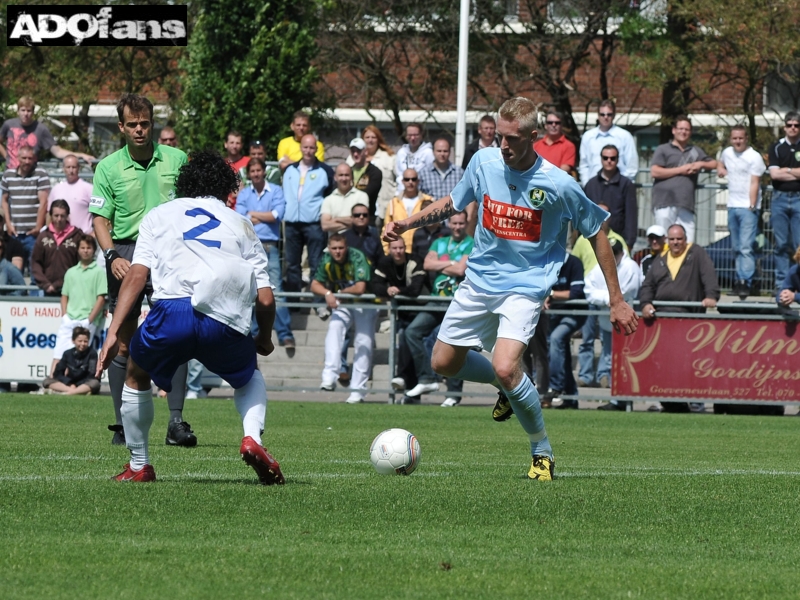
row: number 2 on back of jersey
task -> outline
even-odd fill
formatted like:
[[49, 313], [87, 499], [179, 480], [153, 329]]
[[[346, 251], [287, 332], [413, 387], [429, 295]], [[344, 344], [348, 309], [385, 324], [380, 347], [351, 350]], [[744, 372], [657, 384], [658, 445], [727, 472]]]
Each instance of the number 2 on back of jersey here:
[[190, 229], [183, 234], [183, 240], [194, 240], [208, 247], [217, 248], [221, 248], [221, 242], [215, 240], [201, 239], [199, 236], [212, 230], [218, 227], [221, 223], [214, 215], [201, 208], [194, 208], [185, 212], [186, 216], [195, 217], [203, 216], [208, 217], [209, 221]]

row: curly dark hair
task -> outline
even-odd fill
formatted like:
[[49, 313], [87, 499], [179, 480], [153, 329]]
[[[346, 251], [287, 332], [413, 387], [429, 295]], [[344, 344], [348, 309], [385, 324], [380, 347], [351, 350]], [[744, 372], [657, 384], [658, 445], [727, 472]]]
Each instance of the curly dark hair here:
[[182, 166], [175, 183], [175, 189], [176, 197], [190, 197], [213, 196], [225, 203], [229, 194], [234, 193], [239, 189], [240, 177], [225, 161], [218, 152], [211, 150], [202, 151], [192, 152], [189, 156], [189, 162]]

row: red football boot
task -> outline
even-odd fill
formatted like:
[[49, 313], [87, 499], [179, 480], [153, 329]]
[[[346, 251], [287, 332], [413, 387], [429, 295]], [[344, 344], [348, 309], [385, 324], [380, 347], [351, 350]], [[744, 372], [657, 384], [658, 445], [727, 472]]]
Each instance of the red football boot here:
[[260, 445], [251, 437], [249, 436], [243, 438], [240, 450], [244, 462], [253, 468], [256, 472], [262, 485], [284, 484], [285, 480], [280, 468], [279, 463], [269, 454], [267, 450]]
[[124, 471], [116, 476], [112, 477], [112, 480], [119, 481], [150, 482], [157, 480], [153, 467], [149, 464], [144, 466], [141, 470], [135, 471], [130, 467], [130, 463], [127, 463], [124, 467]]

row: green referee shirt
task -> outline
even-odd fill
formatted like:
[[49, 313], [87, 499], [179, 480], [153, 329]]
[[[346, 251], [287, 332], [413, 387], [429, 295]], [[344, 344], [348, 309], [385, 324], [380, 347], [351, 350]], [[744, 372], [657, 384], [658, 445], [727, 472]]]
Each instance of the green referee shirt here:
[[[74, 320], [82, 320], [88, 318], [97, 300], [98, 296], [107, 294], [107, 278], [105, 270], [100, 268], [95, 260], [86, 269], [79, 263], [66, 271], [61, 294], [68, 297], [67, 306], [67, 316]], [[103, 315], [101, 310], [98, 320]]]
[[174, 198], [175, 181], [180, 167], [187, 162], [187, 156], [182, 150], [154, 143], [154, 153], [146, 169], [131, 158], [127, 145], [103, 159], [97, 166], [89, 210], [91, 214], [107, 218], [112, 223], [112, 238], [116, 240], [126, 239], [133, 240], [137, 239], [140, 224], [145, 215], [152, 209]]

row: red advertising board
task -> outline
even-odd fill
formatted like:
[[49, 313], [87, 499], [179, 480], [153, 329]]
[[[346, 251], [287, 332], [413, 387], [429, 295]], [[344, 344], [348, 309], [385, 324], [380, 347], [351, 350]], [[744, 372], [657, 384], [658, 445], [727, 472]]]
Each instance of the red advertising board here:
[[800, 334], [797, 322], [715, 319], [662, 318], [651, 320], [640, 320], [638, 332], [630, 336], [614, 334], [612, 350], [612, 395], [624, 397], [681, 398], [723, 402], [734, 401], [763, 401], [800, 402]]

